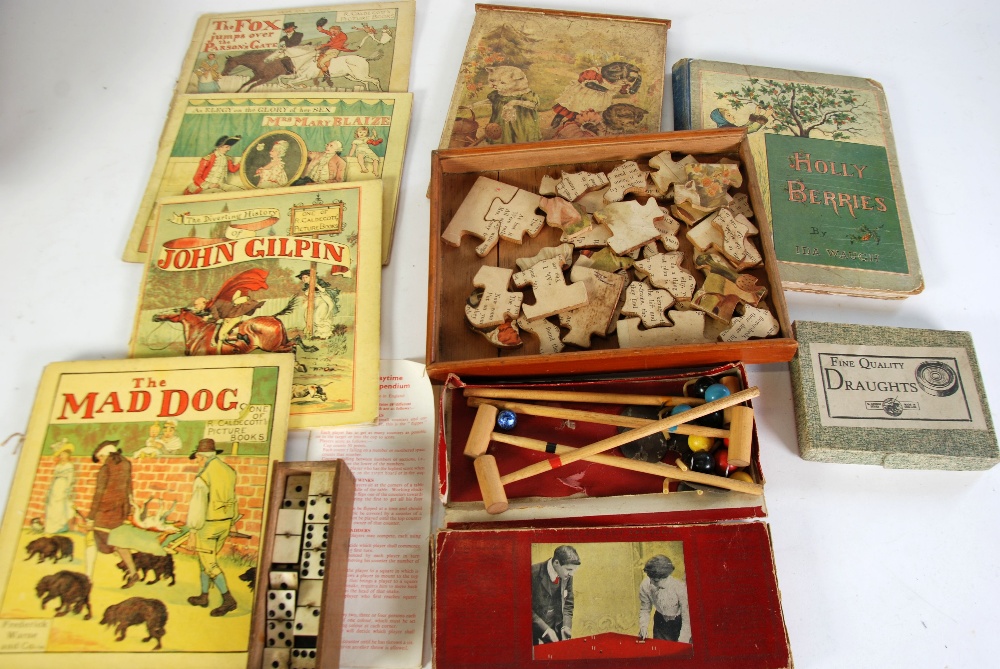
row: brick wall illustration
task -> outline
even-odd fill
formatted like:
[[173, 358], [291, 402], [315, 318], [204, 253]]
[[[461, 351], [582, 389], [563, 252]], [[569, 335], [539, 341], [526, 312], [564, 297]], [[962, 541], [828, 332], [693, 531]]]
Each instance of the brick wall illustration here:
[[[133, 498], [140, 505], [155, 497], [151, 510], [169, 507], [173, 502], [177, 504], [166, 520], [182, 526], [186, 518], [191, 491], [198, 468], [196, 462], [184, 457], [160, 457], [160, 458], [132, 460]], [[259, 547], [265, 502], [264, 496], [269, 460], [265, 457], [223, 456], [223, 460], [237, 471], [236, 493], [239, 499], [239, 511], [243, 516], [234, 529], [252, 537], [248, 540], [240, 541], [240, 545], [255, 550]], [[100, 466], [88, 457], [71, 457], [76, 475], [73, 492], [75, 507], [85, 516], [89, 511]], [[34, 518], [44, 519], [46, 498], [51, 484], [55, 458], [41, 458], [24, 521], [26, 528]]]

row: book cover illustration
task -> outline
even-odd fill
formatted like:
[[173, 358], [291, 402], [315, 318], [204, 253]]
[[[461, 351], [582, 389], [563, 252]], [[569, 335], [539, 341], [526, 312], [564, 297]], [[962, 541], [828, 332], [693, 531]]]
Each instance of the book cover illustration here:
[[923, 284], [903, 191], [884, 92], [878, 83], [865, 79], [709, 62], [684, 60], [674, 66], [675, 125], [679, 128], [746, 127], [755, 161], [766, 211], [771, 219], [775, 252], [785, 288], [898, 299], [922, 291]]
[[0, 665], [42, 667], [105, 667], [130, 657], [135, 666], [166, 667], [188, 662], [180, 654], [197, 654], [199, 666], [244, 667], [248, 648], [255, 572], [261, 544], [270, 463], [284, 454], [293, 359], [285, 355], [204, 359], [185, 358], [58, 363], [48, 366], [41, 380], [0, 533]]
[[166, 123], [157, 159], [132, 229], [124, 256], [125, 260], [145, 263], [152, 239], [152, 215], [155, 202], [166, 197], [270, 190], [275, 188], [382, 180], [383, 186], [381, 262], [388, 262], [410, 115], [412, 97], [410, 93], [356, 94], [346, 97], [285, 97], [273, 99], [226, 96], [185, 96], [178, 99]]
[[357, 183], [167, 199], [157, 205], [155, 232], [140, 296], [131, 344], [131, 354], [135, 357], [295, 352], [296, 360], [290, 423], [292, 429], [373, 421], [377, 414], [381, 264], [377, 261], [380, 237], [381, 184], [377, 182]]
[[202, 16], [197, 24], [191, 46], [184, 62], [178, 92], [185, 94], [294, 92], [373, 91], [406, 91], [408, 87], [413, 30], [414, 4], [412, 0], [262, 12], [256, 11]]
[[660, 126], [668, 20], [625, 17], [486, 5], [477, 5], [475, 18], [457, 80], [439, 148], [453, 148], [659, 131]]

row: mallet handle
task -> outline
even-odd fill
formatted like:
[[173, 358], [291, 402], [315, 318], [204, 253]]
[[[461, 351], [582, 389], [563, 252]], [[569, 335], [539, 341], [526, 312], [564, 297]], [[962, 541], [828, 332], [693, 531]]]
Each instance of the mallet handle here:
[[[472, 397], [467, 400], [469, 407], [476, 407], [484, 405], [490, 405], [522, 414], [580, 421], [613, 426], [632, 428], [643, 427], [655, 421], [650, 419], [598, 412], [586, 411], [526, 403], [476, 397]], [[692, 435], [716, 438], [730, 438], [730, 430], [693, 425], [679, 425], [675, 431], [676, 434]]]
[[659, 420], [578, 449], [567, 455], [554, 457], [510, 473], [500, 478], [503, 485], [540, 474], [565, 465], [660, 432], [725, 408], [739, 404], [760, 395], [759, 388], [753, 387], [718, 400], [700, 405], [682, 413]]
[[[589, 462], [639, 472], [670, 479], [702, 484], [753, 495], [763, 495], [763, 487], [757, 484], [701, 473], [682, 470], [676, 467], [662, 463], [653, 463], [606, 455], [595, 455], [585, 458]], [[561, 454], [574, 452], [577, 448], [504, 433], [494, 432], [491, 436], [491, 440], [536, 451]]]
[[479, 388], [467, 388], [463, 389], [466, 398], [472, 397], [502, 399], [518, 399], [554, 401], [601, 403], [653, 406], [675, 406], [681, 404], [696, 405], [704, 403], [704, 399], [673, 396], [662, 396], [639, 394], [563, 391], [519, 389]]

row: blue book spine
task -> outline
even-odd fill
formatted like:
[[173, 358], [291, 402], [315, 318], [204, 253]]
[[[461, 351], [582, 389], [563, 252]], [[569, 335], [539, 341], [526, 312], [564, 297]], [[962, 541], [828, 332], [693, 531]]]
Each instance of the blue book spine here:
[[674, 130], [687, 130], [692, 128], [690, 75], [691, 59], [682, 59], [672, 66], [672, 86], [674, 117]]

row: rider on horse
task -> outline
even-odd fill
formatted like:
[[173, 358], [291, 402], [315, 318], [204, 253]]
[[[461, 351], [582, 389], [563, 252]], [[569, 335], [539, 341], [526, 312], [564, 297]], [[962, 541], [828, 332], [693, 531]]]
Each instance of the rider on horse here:
[[328, 20], [324, 17], [317, 20], [316, 25], [317, 30], [329, 36], [330, 40], [325, 44], [318, 47], [317, 67], [323, 73], [325, 82], [329, 85], [333, 85], [329, 73], [329, 67], [330, 61], [339, 56], [341, 52], [353, 52], [357, 50], [347, 48], [348, 35], [341, 30], [340, 26], [335, 25], [328, 29], [324, 28]]
[[238, 332], [230, 338], [231, 333], [245, 317], [250, 315], [264, 303], [250, 298], [246, 294], [253, 290], [264, 290], [268, 288], [266, 281], [267, 271], [260, 269], [252, 269], [240, 273], [227, 280], [214, 298], [205, 305], [212, 315], [221, 322], [217, 329], [212, 343], [221, 350], [223, 343], [235, 344], [241, 341], [250, 345], [250, 339], [244, 334]]

